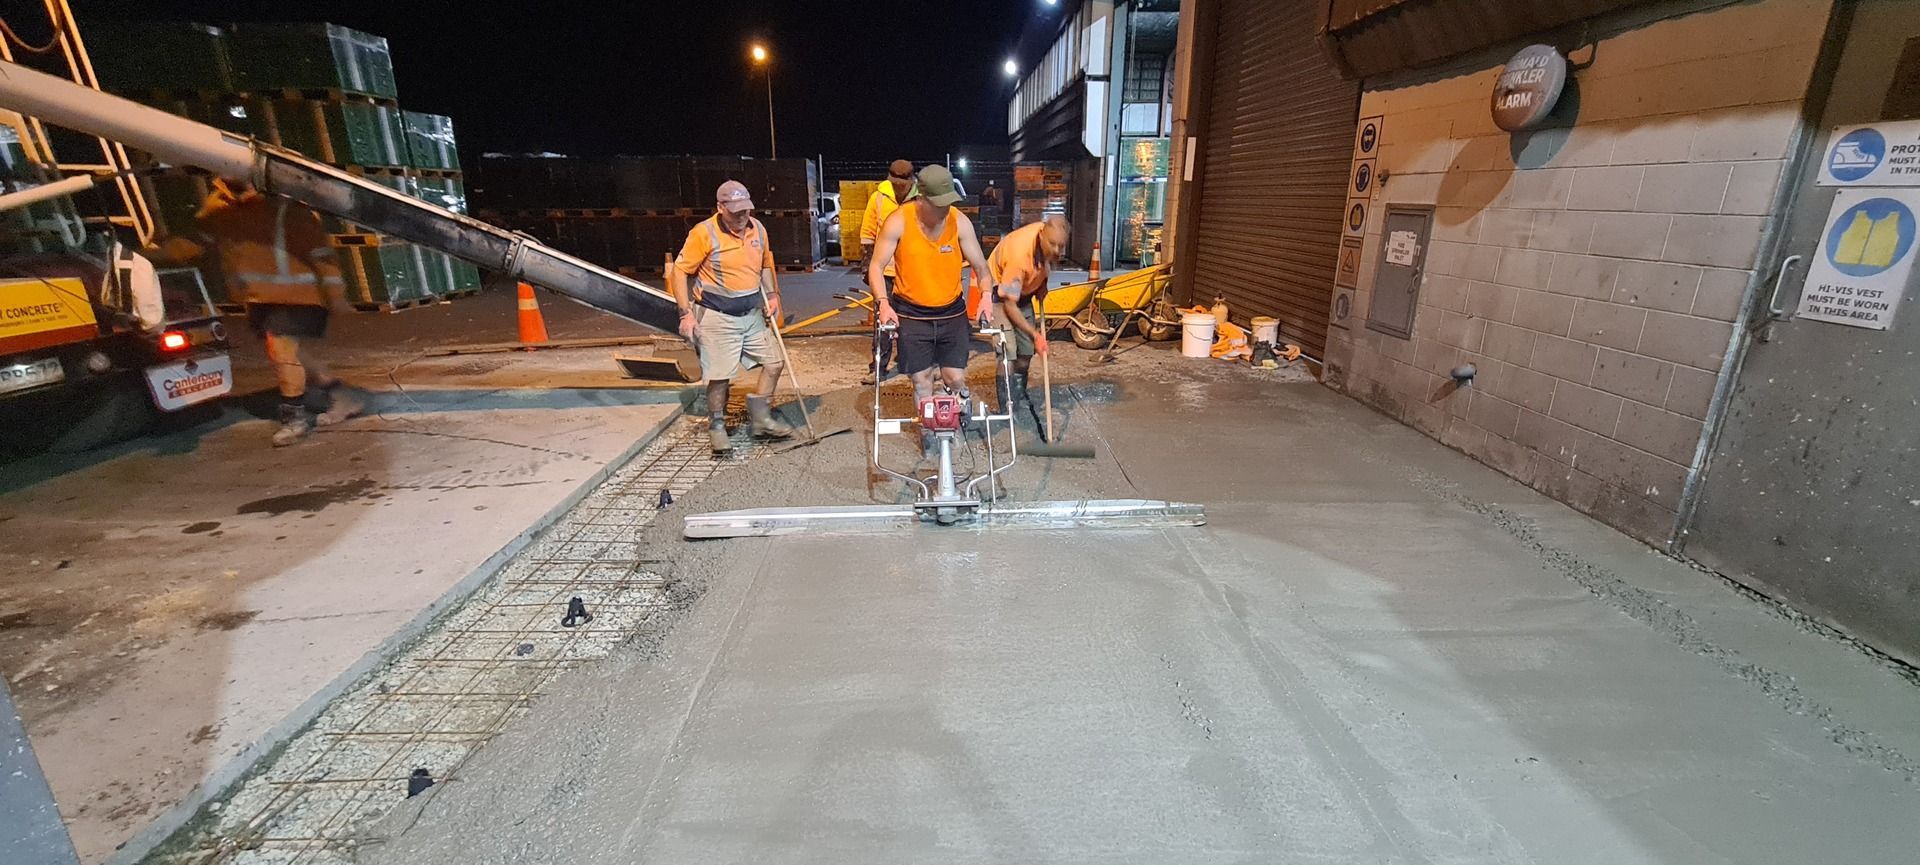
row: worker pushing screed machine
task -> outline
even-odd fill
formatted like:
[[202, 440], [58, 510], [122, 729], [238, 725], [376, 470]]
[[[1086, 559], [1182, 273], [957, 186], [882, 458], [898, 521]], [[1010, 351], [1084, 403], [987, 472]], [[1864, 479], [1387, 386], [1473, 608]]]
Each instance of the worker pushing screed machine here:
[[1066, 218], [1052, 214], [1039, 221], [1019, 228], [1005, 235], [989, 257], [988, 263], [1000, 327], [1013, 333], [1015, 345], [1013, 380], [1007, 384], [1015, 409], [1031, 409], [1028, 386], [1030, 369], [1035, 354], [1047, 354], [1048, 344], [1044, 328], [1040, 325], [1037, 310], [1043, 309], [1052, 267], [1062, 256], [1069, 240], [1070, 228]]
[[753, 204], [746, 186], [736, 181], [725, 181], [716, 192], [716, 214], [691, 229], [668, 277], [669, 288], [680, 310], [679, 332], [698, 348], [709, 411], [711, 448], [717, 454], [731, 453], [732, 447], [725, 421], [732, 378], [745, 369], [762, 368], [758, 390], [746, 399], [751, 429], [756, 438], [789, 438], [793, 429], [773, 416], [769, 400], [776, 389], [786, 360], [768, 320], [778, 321], [781, 311], [780, 296], [773, 273], [774, 261], [763, 225], [752, 216]]
[[[971, 221], [951, 205], [960, 199], [951, 174], [943, 165], [929, 165], [918, 174], [918, 197], [895, 212], [882, 226], [868, 270], [869, 288], [876, 300], [878, 322], [882, 328], [897, 328], [900, 366], [912, 379], [917, 405], [933, 396], [936, 375], [947, 391], [970, 408], [971, 402], [965, 375], [972, 333], [962, 279], [962, 269], [970, 264], [977, 276], [989, 271]], [[922, 435], [923, 456], [932, 457], [936, 445], [932, 437]], [[884, 272], [891, 264], [897, 273], [890, 291]]]

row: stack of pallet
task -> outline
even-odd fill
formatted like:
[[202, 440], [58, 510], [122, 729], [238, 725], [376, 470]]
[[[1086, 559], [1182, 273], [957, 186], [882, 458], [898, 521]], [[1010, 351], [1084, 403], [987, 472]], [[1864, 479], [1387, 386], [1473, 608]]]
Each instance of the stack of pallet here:
[[1046, 215], [1065, 215], [1069, 214], [1068, 199], [1068, 165], [1064, 163], [1019, 163], [1014, 168], [1015, 194], [1014, 224], [1021, 225], [1036, 221]]
[[[457, 212], [466, 212], [466, 193], [450, 118], [401, 109], [387, 40], [332, 24], [237, 24], [222, 28], [203, 24], [101, 22], [89, 26], [87, 35], [96, 73], [105, 89], [194, 120], [282, 146]], [[479, 268], [439, 252], [380, 235], [330, 216], [323, 219], [339, 255], [351, 302], [364, 309], [392, 310], [478, 292], [481, 282]], [[171, 169], [143, 179], [144, 191], [162, 233], [186, 233], [210, 186], [207, 176], [187, 169]], [[214, 272], [206, 279], [223, 301], [226, 291]]]
[[811, 270], [823, 260], [816, 213], [818, 182], [812, 160], [732, 157], [641, 157], [579, 158], [548, 154], [517, 155], [485, 154], [476, 168], [472, 192], [477, 216], [526, 233], [561, 250], [628, 275], [659, 275], [667, 255], [677, 253], [689, 231], [713, 214], [714, 196], [720, 184], [733, 179], [746, 184], [756, 205], [755, 215], [766, 227], [777, 266], [786, 271]]

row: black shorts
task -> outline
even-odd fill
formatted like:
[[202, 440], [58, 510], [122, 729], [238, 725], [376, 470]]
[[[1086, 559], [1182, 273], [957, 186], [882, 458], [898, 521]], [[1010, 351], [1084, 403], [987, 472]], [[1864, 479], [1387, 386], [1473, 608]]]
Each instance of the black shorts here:
[[263, 336], [269, 334], [305, 338], [324, 338], [327, 329], [330, 310], [323, 306], [263, 303], [251, 303], [247, 305], [248, 320], [253, 329]]
[[935, 320], [900, 317], [898, 332], [899, 369], [909, 375], [933, 367], [964, 369], [967, 364], [972, 331], [967, 316], [963, 314]]

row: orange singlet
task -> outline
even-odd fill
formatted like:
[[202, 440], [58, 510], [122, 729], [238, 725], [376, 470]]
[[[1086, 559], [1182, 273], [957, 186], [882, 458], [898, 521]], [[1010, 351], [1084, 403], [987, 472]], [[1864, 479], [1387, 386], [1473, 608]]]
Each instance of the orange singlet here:
[[919, 215], [920, 203], [903, 204], [898, 211], [905, 224], [893, 258], [897, 275], [892, 297], [909, 305], [903, 313], [919, 312], [938, 317], [964, 312], [964, 306], [956, 306], [962, 294], [961, 276], [965, 263], [958, 241], [958, 213], [948, 206], [944, 229], [937, 239], [929, 239], [925, 234]]

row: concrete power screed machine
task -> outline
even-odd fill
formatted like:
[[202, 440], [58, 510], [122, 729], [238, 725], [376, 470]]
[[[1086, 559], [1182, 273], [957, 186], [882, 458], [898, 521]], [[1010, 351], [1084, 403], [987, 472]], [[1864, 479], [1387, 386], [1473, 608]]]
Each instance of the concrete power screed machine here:
[[[945, 392], [918, 399], [916, 417], [885, 417], [881, 410], [881, 382], [873, 384], [869, 461], [870, 470], [901, 482], [916, 495], [912, 503], [835, 506], [759, 508], [693, 515], [684, 518], [683, 536], [694, 539], [777, 536], [801, 533], [885, 532], [923, 525], [1052, 529], [1085, 527], [1126, 528], [1197, 526], [1206, 522], [1201, 505], [1142, 499], [1002, 502], [1002, 476], [1019, 458], [1011, 389], [1014, 342], [1005, 331], [989, 327], [978, 331], [994, 345], [1000, 374], [997, 378], [998, 409]], [[930, 436], [935, 473], [921, 478], [888, 467], [881, 462], [882, 436], [904, 434], [908, 423], [917, 424], [923, 439]], [[970, 446], [966, 440], [969, 428], [978, 429], [987, 454], [987, 471], [962, 476], [956, 469], [956, 452]], [[880, 328], [881, 339], [895, 338], [892, 326]], [[874, 363], [879, 369], [881, 340], [876, 340]]]

